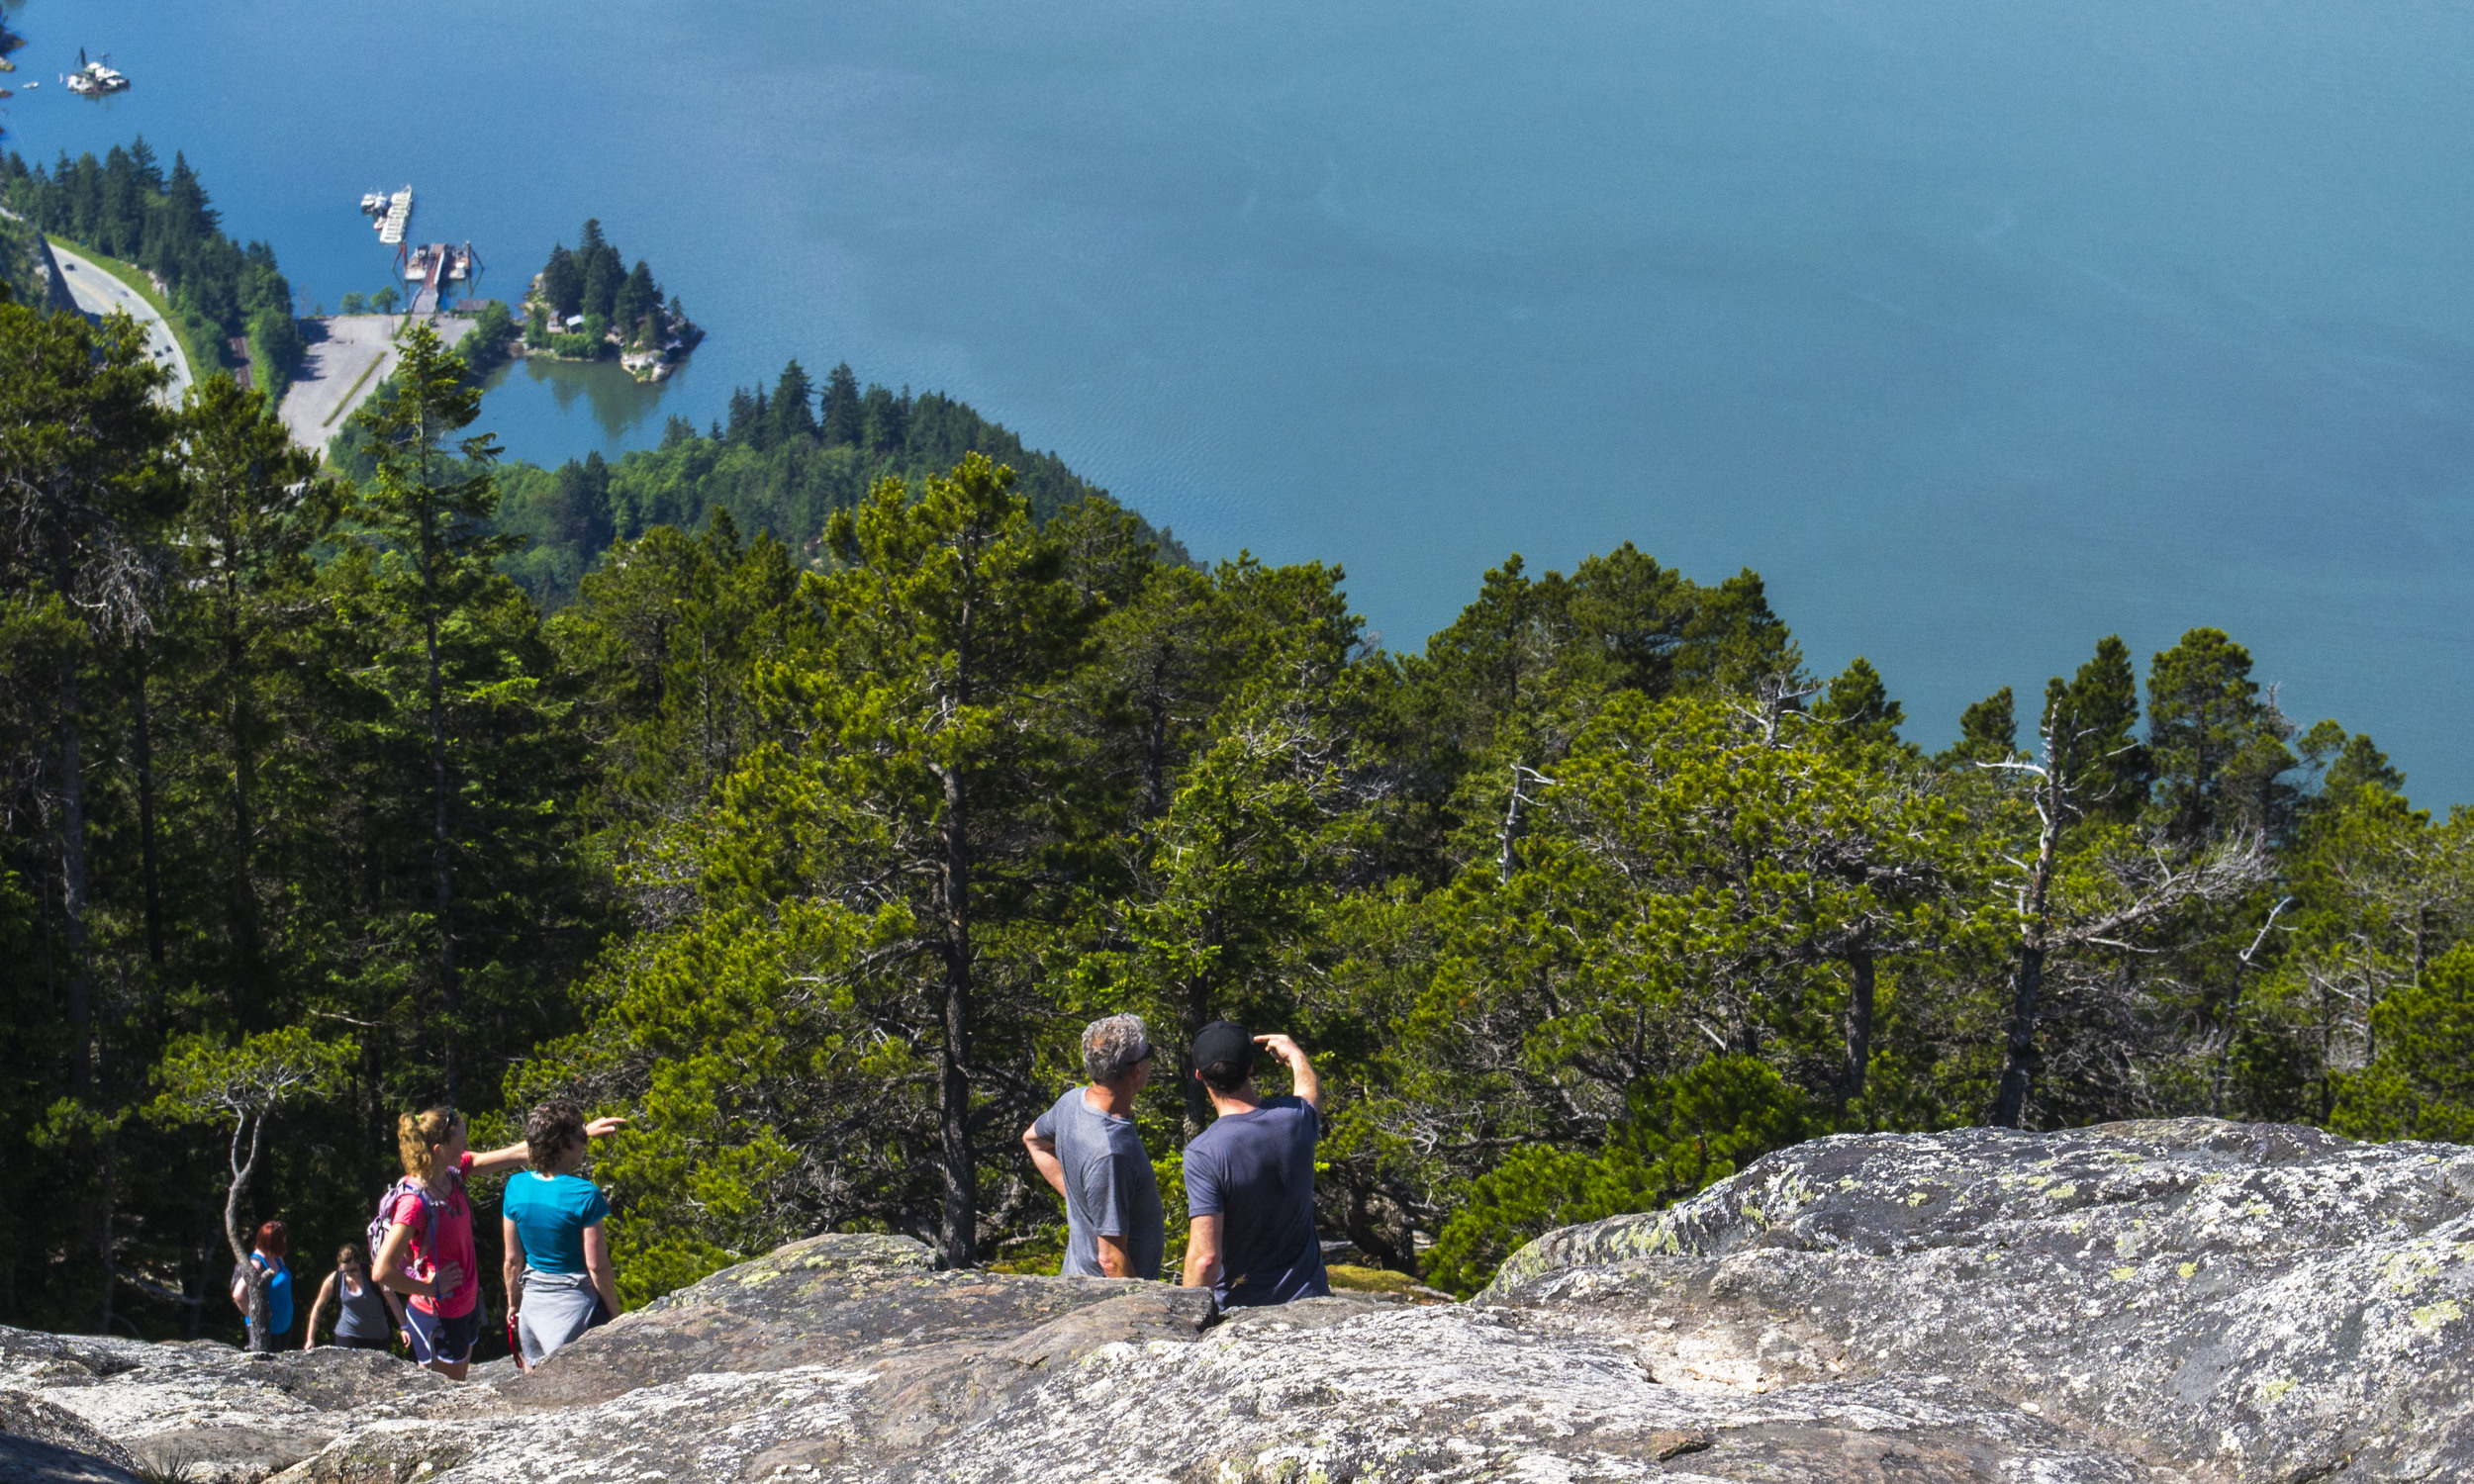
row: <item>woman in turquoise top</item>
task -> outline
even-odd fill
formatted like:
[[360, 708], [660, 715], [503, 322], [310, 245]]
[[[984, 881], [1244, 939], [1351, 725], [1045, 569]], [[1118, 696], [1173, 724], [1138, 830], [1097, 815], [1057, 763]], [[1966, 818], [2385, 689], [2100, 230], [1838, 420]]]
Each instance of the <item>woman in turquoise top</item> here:
[[[269, 1274], [265, 1284], [268, 1310], [267, 1345], [251, 1345], [252, 1349], [273, 1348], [273, 1343], [287, 1337], [293, 1318], [292, 1278], [284, 1259], [288, 1251], [288, 1225], [280, 1220], [269, 1220], [257, 1229], [248, 1257], [249, 1268]], [[244, 1326], [252, 1328], [255, 1322], [248, 1317], [247, 1275], [236, 1268], [231, 1285], [233, 1300], [244, 1317]]]
[[584, 1113], [572, 1102], [559, 1099], [534, 1109], [524, 1124], [530, 1169], [509, 1177], [502, 1203], [506, 1284], [512, 1300], [522, 1355], [526, 1368], [538, 1363], [591, 1327], [618, 1314], [618, 1301], [603, 1224], [610, 1207], [601, 1190], [575, 1173], [587, 1148]]

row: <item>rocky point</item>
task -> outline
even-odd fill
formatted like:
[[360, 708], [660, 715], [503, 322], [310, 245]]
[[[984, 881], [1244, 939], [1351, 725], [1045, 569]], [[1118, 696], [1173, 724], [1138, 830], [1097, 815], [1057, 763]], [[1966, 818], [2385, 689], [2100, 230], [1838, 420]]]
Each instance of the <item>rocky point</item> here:
[[1215, 1317], [1196, 1292], [1127, 1281], [938, 1272], [917, 1243], [881, 1236], [822, 1235], [712, 1276], [591, 1334], [533, 1373], [451, 1383], [383, 1356], [330, 1349], [253, 1358], [228, 1348], [0, 1332], [0, 1481], [280, 1480], [287, 1484], [623, 1480], [1175, 1481], [1179, 1484], [1440, 1480], [2016, 1481], [2020, 1484], [2474, 1479], [2474, 1152], [2436, 1145], [2360, 1146], [2310, 1130], [2190, 1120], [2035, 1135], [1988, 1131], [1825, 1138], [1773, 1156], [1673, 1209], [1555, 1232], [1524, 1250], [1468, 1305], [1350, 1296]]

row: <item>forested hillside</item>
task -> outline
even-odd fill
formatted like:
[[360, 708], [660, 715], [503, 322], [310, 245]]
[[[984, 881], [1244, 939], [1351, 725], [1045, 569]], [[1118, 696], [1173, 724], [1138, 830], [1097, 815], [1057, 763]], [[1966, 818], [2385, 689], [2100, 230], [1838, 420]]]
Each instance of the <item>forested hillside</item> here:
[[[813, 428], [806, 395], [747, 397], [728, 427], [621, 461], [496, 481], [486, 450], [455, 443], [478, 393], [425, 330], [363, 432], [363, 477], [333, 480], [226, 378], [164, 415], [139, 348], [76, 320], [0, 307], [0, 715], [10, 766], [0, 935], [8, 1202], [0, 1214], [0, 1322], [233, 1336], [222, 1230], [242, 1119], [271, 1105], [264, 1158], [236, 1209], [290, 1220], [298, 1252], [356, 1238], [391, 1170], [395, 1112], [447, 1098], [504, 1134], [506, 1109], [560, 1091], [635, 1121], [596, 1153], [629, 1303], [790, 1238], [832, 1227], [917, 1234], [955, 1263], [1054, 1261], [1061, 1213], [1016, 1142], [1028, 1117], [1072, 1081], [1087, 1018], [1137, 1009], [1170, 1047], [1222, 1014], [1297, 1036], [1326, 1077], [1323, 1223], [1381, 1261], [1465, 1292], [1546, 1225], [1661, 1204], [1777, 1146], [1830, 1130], [2063, 1125], [2169, 1112], [2305, 1121], [2368, 1137], [2474, 1138], [2474, 823], [2417, 810], [2370, 738], [2283, 717], [2233, 638], [2202, 628], [2142, 664], [2116, 638], [2023, 703], [2003, 689], [1966, 712], [1959, 744], [1929, 756], [1870, 665], [1814, 678], [1753, 572], [1704, 583], [1624, 545], [1556, 575], [1507, 559], [1418, 655], [1370, 645], [1336, 567], [1168, 561], [1137, 516], [1049, 467], [1036, 495], [924, 399], [875, 398], [835, 373]], [[1140, 1114], [1166, 1177], [1208, 1113], [1162, 1076]], [[553, 614], [500, 566], [509, 558], [545, 592], [575, 591]]]
[[168, 175], [141, 136], [126, 149], [115, 145], [100, 162], [89, 152], [72, 161], [63, 151], [53, 167], [30, 166], [15, 151], [0, 159], [0, 198], [41, 230], [141, 267], [162, 281], [192, 359], [208, 361], [198, 373], [232, 363], [227, 342], [243, 339], [259, 384], [280, 387], [298, 366], [304, 348], [290, 288], [266, 242], [238, 243], [220, 230], [220, 219], [187, 159], [176, 152]]
[[[1097, 491], [1051, 453], [1028, 450], [1016, 434], [946, 395], [861, 387], [847, 363], [835, 366], [820, 389], [795, 359], [771, 388], [734, 390], [727, 420], [701, 433], [682, 418], [670, 418], [659, 449], [630, 451], [613, 465], [596, 453], [552, 471], [522, 463], [503, 470], [499, 529], [527, 538], [505, 566], [533, 597], [553, 608], [574, 595], [580, 577], [615, 540], [632, 540], [659, 524], [701, 530], [712, 511], [727, 510], [743, 533], [773, 533], [791, 544], [802, 563], [812, 559], [829, 513], [854, 507], [876, 481], [892, 476], [912, 482], [949, 469], [972, 451], [1011, 467], [1036, 518], [1044, 520]], [[1159, 534], [1174, 558], [1185, 558], [1171, 535]], [[347, 468], [356, 457], [346, 445], [339, 452]]]

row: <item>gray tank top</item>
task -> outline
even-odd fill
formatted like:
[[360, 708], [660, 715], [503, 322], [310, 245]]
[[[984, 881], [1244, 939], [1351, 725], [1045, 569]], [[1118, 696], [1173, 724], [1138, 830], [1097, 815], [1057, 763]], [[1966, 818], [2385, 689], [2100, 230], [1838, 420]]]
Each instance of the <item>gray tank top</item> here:
[[391, 1336], [394, 1328], [390, 1312], [382, 1295], [374, 1283], [362, 1282], [357, 1294], [351, 1291], [351, 1281], [338, 1275], [337, 1290], [339, 1313], [334, 1333], [336, 1339], [383, 1339]]

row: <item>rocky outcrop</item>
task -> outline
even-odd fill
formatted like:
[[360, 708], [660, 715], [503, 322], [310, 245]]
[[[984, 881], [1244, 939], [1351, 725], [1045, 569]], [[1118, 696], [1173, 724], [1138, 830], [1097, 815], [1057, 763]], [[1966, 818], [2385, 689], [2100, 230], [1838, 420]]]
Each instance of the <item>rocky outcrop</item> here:
[[0, 284], [5, 284], [14, 302], [40, 308], [48, 312], [76, 311], [65, 277], [45, 235], [14, 213], [0, 208]]
[[1667, 1212], [1558, 1231], [1517, 1254], [1478, 1301], [1557, 1313], [1586, 1332], [1635, 1337], [1653, 1367], [1677, 1380], [1789, 1387], [1824, 1378], [1956, 1373], [2073, 1429], [2143, 1440], [2145, 1451], [2226, 1479], [2474, 1479], [2474, 1152], [2433, 1145], [2362, 1146], [2305, 1129], [2185, 1119], [2032, 1137], [1988, 1131], [1822, 1140], [1779, 1154]]
[[2035, 1484], [2474, 1477], [2474, 1153], [2431, 1146], [2359, 1147], [2307, 1131], [2198, 1123], [2129, 1125], [2048, 1137], [1983, 1132], [1827, 1139], [1776, 1155], [1672, 1211], [1561, 1231], [1529, 1247], [1475, 1303], [1433, 1306], [1356, 1295], [1214, 1319], [1194, 1292], [1125, 1281], [937, 1272], [917, 1244], [888, 1237], [821, 1236], [714, 1276], [592, 1334], [532, 1374], [453, 1385], [376, 1356], [329, 1351], [254, 1359], [221, 1348], [0, 1335], [0, 1382], [18, 1391], [0, 1427], [90, 1471], [8, 1476], [99, 1480], [188, 1460], [194, 1477], [312, 1484], [570, 1480], [1165, 1480], [1208, 1484], [1358, 1480], [2008, 1481]]
[[416, 1414], [445, 1398], [461, 1399], [468, 1390], [381, 1354], [329, 1348], [254, 1356], [215, 1343], [152, 1345], [114, 1338], [60, 1337], [0, 1329], [0, 1399], [35, 1401], [87, 1432], [50, 1434], [20, 1427], [18, 1414], [0, 1408], [0, 1429], [13, 1437], [83, 1450], [116, 1467], [151, 1470], [204, 1484], [236, 1484], [262, 1479], [322, 1447], [364, 1420]]

